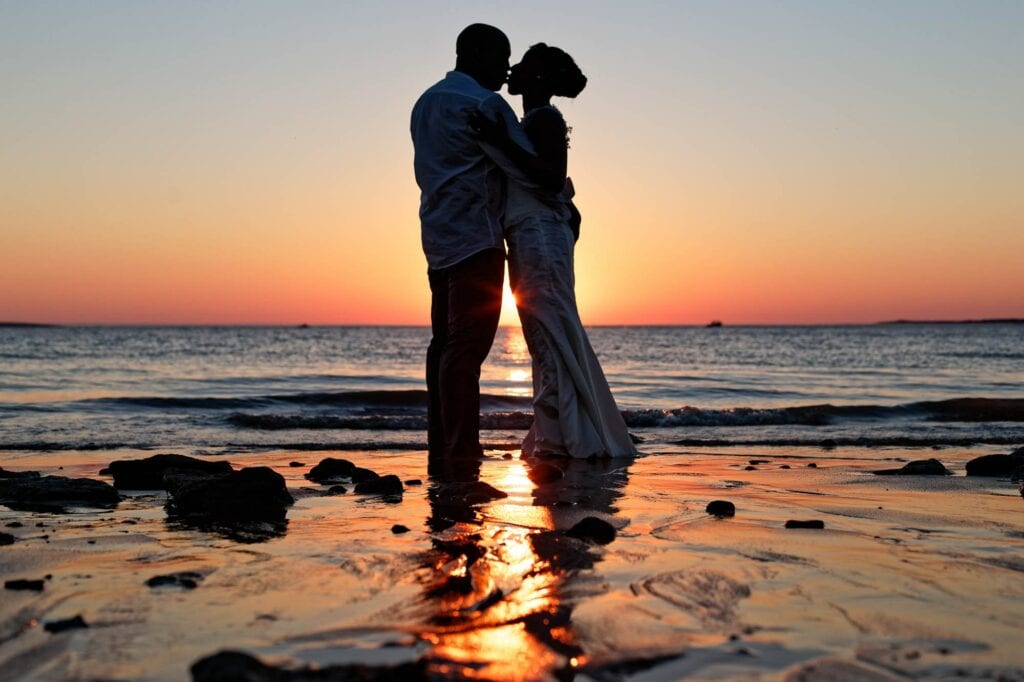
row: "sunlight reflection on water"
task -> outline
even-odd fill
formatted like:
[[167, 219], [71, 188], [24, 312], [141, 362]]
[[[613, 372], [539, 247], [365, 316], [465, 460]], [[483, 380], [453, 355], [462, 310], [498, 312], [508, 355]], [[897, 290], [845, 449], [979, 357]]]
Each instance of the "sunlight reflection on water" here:
[[581, 462], [564, 463], [565, 479], [539, 488], [529, 477], [530, 462], [510, 462], [497, 470], [473, 471], [471, 479], [488, 483], [510, 495], [470, 509], [448, 491], [449, 479], [433, 478], [430, 526], [443, 529], [434, 537], [433, 550], [426, 555], [429, 576], [422, 594], [429, 613], [418, 636], [432, 647], [429, 657], [437, 674], [462, 678], [520, 680], [563, 676], [587, 661], [571, 618], [577, 598], [587, 590], [579, 576], [601, 560], [601, 553], [556, 531], [572, 525], [579, 510], [566, 511], [585, 498], [593, 513], [614, 513], [614, 502], [626, 478], [603, 463]]

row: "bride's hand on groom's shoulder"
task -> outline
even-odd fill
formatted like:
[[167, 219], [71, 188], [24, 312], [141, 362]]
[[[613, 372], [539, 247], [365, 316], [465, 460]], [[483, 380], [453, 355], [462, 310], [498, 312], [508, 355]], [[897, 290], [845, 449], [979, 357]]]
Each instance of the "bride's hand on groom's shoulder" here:
[[479, 111], [475, 111], [470, 114], [468, 121], [469, 126], [478, 136], [482, 141], [499, 146], [504, 142], [508, 140], [508, 130], [505, 121], [499, 116], [496, 121], [489, 118]]

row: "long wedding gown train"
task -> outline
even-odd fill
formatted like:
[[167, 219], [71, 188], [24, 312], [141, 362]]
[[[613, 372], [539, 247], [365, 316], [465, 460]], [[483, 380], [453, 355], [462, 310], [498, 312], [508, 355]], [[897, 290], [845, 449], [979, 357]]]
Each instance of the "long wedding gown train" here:
[[544, 195], [510, 183], [506, 235], [511, 286], [515, 296], [525, 338], [532, 357], [534, 422], [523, 445], [523, 454], [555, 454], [581, 458], [596, 456], [636, 456], [636, 450], [578, 314], [574, 288], [574, 237], [563, 198]]

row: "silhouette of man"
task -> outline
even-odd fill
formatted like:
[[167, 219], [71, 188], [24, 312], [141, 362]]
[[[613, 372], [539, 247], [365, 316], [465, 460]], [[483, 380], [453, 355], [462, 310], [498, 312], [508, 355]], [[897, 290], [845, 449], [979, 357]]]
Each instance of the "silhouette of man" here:
[[411, 131], [415, 151], [414, 170], [421, 193], [420, 215], [422, 244], [428, 265], [428, 278], [432, 296], [431, 313], [432, 338], [426, 354], [426, 379], [428, 394], [428, 444], [431, 458], [482, 457], [479, 435], [479, 380], [481, 366], [492, 346], [500, 314], [505, 256], [502, 229], [507, 174], [520, 179], [523, 175], [502, 152], [481, 142], [471, 123], [481, 116], [492, 121], [503, 120], [510, 139], [532, 155], [533, 149], [511, 108], [497, 92], [506, 81], [509, 68], [510, 44], [504, 33], [491, 25], [471, 24], [456, 38], [456, 68], [422, 94], [412, 110]]

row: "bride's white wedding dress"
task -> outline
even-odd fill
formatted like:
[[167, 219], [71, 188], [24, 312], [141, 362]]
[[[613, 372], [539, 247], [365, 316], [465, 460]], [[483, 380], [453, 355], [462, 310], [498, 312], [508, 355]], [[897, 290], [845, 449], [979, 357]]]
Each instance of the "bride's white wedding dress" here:
[[[570, 226], [570, 213], [564, 196], [541, 192], [509, 182], [505, 227], [511, 288], [515, 296], [524, 335], [532, 357], [534, 422], [522, 446], [525, 455], [553, 454], [582, 458], [596, 456], [636, 456], [636, 450], [578, 314], [574, 289], [574, 235]], [[528, 131], [531, 112], [522, 120]]]

